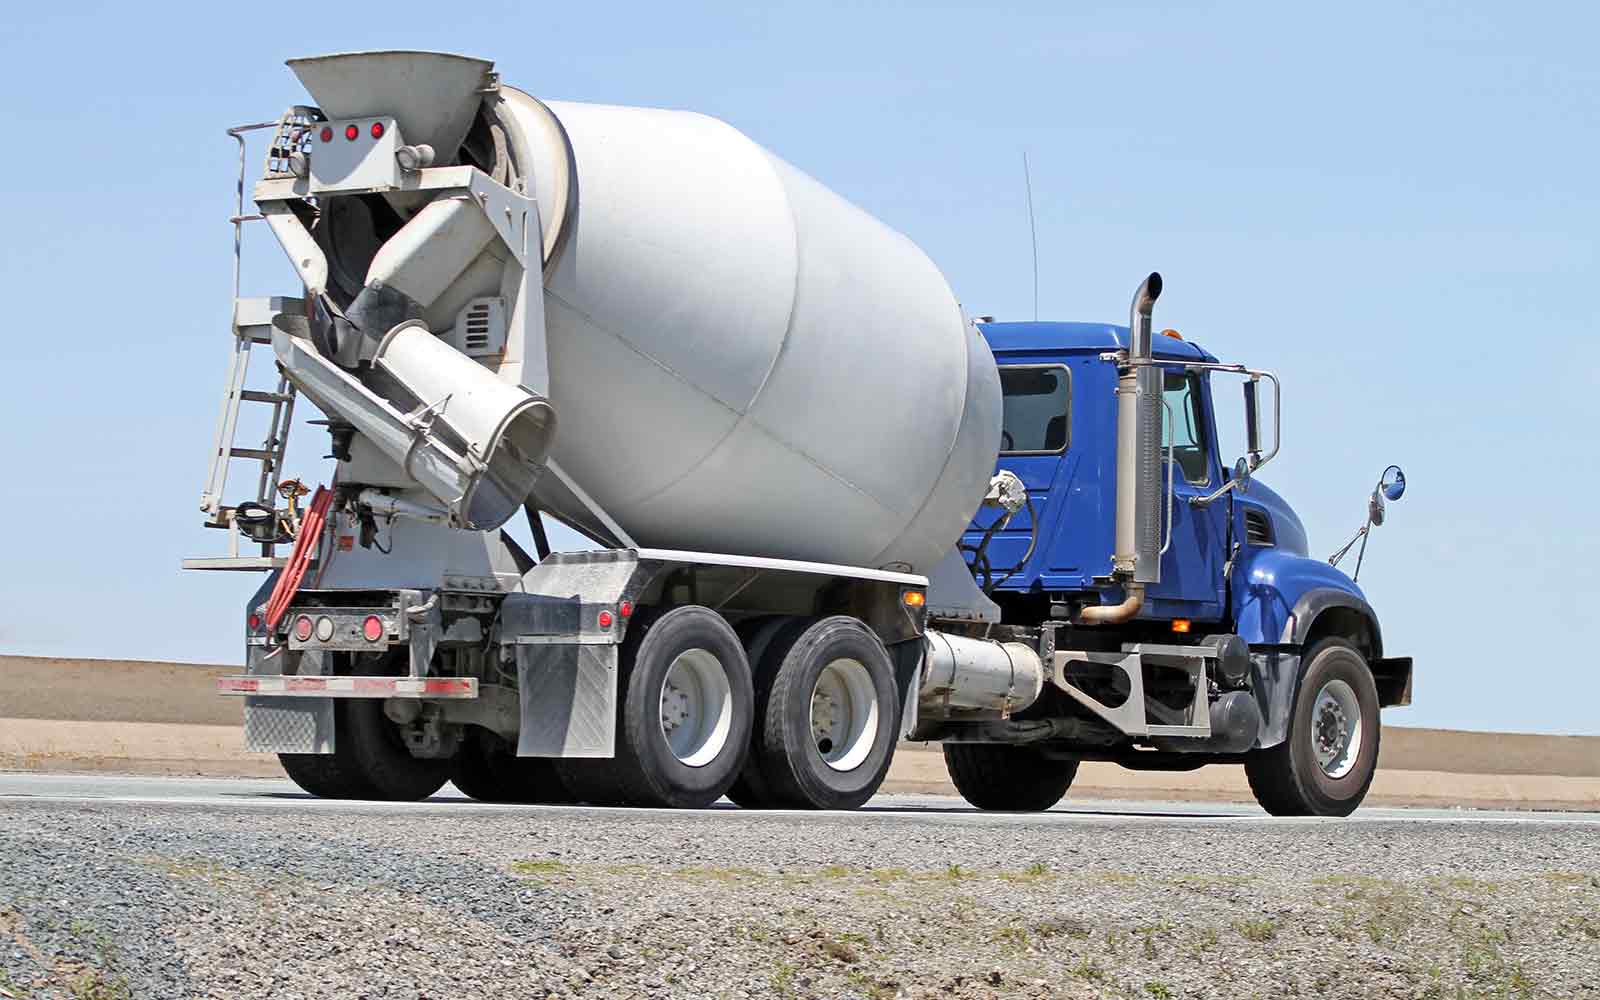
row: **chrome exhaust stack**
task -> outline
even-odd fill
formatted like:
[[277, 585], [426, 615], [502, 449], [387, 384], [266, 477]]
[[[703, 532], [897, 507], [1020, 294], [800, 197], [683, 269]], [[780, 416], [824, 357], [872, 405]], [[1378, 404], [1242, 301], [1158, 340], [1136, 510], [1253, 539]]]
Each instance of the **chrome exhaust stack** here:
[[1160, 457], [1162, 417], [1162, 379], [1160, 370], [1150, 363], [1153, 359], [1152, 312], [1163, 286], [1160, 273], [1152, 272], [1137, 288], [1130, 307], [1128, 356], [1118, 380], [1117, 473], [1113, 574], [1124, 583], [1125, 599], [1119, 604], [1084, 608], [1078, 619], [1083, 624], [1117, 624], [1133, 618], [1143, 605], [1145, 586], [1160, 582], [1162, 494]]

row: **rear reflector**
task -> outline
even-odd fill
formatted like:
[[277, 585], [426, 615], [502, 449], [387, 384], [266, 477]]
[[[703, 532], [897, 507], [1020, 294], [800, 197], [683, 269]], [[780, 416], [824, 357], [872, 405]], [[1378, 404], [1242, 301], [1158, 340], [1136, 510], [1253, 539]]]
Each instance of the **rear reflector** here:
[[217, 693], [223, 695], [262, 695], [292, 697], [386, 698], [391, 697], [463, 699], [478, 698], [478, 681], [474, 678], [404, 678], [357, 676], [230, 676], [217, 679]]

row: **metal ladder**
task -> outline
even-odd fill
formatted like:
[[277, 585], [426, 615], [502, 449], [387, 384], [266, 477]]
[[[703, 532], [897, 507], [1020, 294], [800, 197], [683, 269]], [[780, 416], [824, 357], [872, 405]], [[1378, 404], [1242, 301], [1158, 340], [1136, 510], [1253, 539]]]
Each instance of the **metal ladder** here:
[[[243, 298], [239, 296], [243, 225], [265, 217], [244, 214], [246, 162], [245, 132], [268, 128], [277, 129], [268, 156], [275, 159], [298, 138], [303, 121], [293, 121], [293, 113], [278, 121], [245, 125], [227, 130], [239, 146], [239, 173], [236, 191], [236, 214], [229, 220], [234, 229], [232, 336], [234, 347], [200, 506], [207, 518], [204, 526], [228, 530], [230, 538], [229, 556], [185, 559], [183, 568], [261, 571], [279, 568], [287, 561], [274, 555], [275, 543], [261, 542], [259, 557], [239, 554], [240, 534], [233, 519], [238, 506], [226, 506], [224, 496], [231, 460], [244, 459], [260, 463], [254, 502], [276, 510], [276, 493], [281, 480], [296, 396], [295, 388], [280, 371], [274, 390], [246, 388], [252, 348], [271, 342], [271, 318], [277, 313], [303, 311], [303, 300], [292, 298]], [[234, 442], [241, 405], [247, 402], [271, 406], [266, 436], [260, 447], [241, 447]]]

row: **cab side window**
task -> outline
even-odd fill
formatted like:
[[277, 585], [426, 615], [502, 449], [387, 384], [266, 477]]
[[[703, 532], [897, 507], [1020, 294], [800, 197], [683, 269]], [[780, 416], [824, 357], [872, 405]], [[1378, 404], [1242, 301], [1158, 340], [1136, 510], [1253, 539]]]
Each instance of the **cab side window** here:
[[1002, 366], [999, 371], [1003, 396], [1003, 412], [1001, 454], [1056, 454], [1066, 451], [1070, 436], [1070, 372], [1062, 365]]
[[[1164, 395], [1162, 448], [1164, 455], [1167, 445], [1171, 445], [1174, 459], [1186, 480], [1192, 484], [1209, 484], [1211, 480], [1209, 460], [1204, 429], [1199, 376], [1180, 372], [1164, 372]], [[1167, 407], [1171, 412], [1171, 419], [1167, 413]]]

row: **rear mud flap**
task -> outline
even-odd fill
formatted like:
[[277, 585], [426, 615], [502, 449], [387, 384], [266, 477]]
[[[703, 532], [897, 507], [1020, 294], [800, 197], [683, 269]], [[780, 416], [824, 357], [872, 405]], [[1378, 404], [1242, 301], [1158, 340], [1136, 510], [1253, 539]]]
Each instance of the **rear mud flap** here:
[[618, 649], [613, 642], [548, 641], [554, 637], [524, 636], [517, 639], [516, 654], [520, 695], [520, 731], [516, 755], [526, 757], [608, 758], [614, 756]]
[[[244, 700], [245, 750], [249, 752], [332, 754], [335, 750], [334, 700], [330, 698], [247, 696]], [[294, 657], [298, 662], [293, 668], [294, 673], [316, 675], [323, 673], [322, 654], [315, 652], [293, 653], [281, 647], [276, 655], [268, 657], [261, 646], [250, 646], [248, 650], [247, 675], [274, 676], [284, 673], [287, 658]]]

